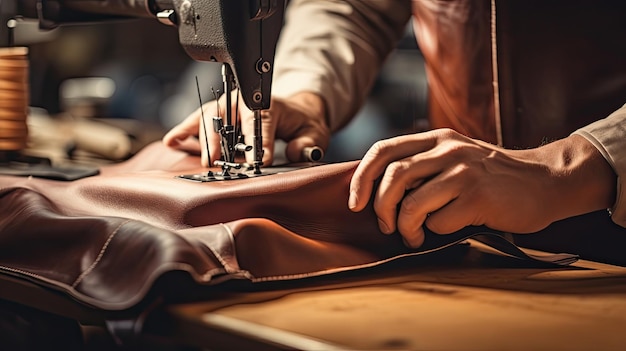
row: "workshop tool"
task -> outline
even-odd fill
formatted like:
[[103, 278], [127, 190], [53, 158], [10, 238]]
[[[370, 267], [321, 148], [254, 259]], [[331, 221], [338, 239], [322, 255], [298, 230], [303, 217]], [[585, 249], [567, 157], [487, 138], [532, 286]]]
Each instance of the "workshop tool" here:
[[[213, 175], [216, 180], [233, 179], [264, 174], [261, 170], [263, 154], [261, 120], [261, 112], [269, 108], [275, 48], [283, 22], [286, 0], [27, 0], [18, 3], [18, 12], [25, 17], [38, 18], [41, 28], [50, 29], [59, 25], [74, 24], [140, 17], [154, 18], [165, 24], [175, 26], [178, 30], [180, 44], [194, 60], [223, 62], [224, 93], [226, 97], [226, 116], [214, 119], [214, 129], [222, 138], [222, 160], [215, 160], [213, 164], [221, 167], [222, 171]], [[245, 104], [254, 114], [254, 126], [253, 145], [243, 145], [235, 134], [232, 117], [231, 92], [236, 86]], [[252, 165], [235, 162], [235, 153], [250, 150], [254, 156]], [[234, 169], [238, 171], [236, 177], [231, 174]]]

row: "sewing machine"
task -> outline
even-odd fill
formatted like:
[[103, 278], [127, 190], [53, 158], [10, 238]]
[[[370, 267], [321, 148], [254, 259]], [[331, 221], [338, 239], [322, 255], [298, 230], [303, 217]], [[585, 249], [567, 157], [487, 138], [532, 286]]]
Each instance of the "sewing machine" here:
[[[203, 226], [187, 229], [188, 240], [163, 240], [175, 236], [160, 229], [142, 230], [146, 217], [187, 219], [195, 217], [188, 212], [177, 215], [168, 214], [167, 204], [176, 204], [182, 212], [209, 201], [196, 195], [199, 191], [183, 182], [175, 184], [169, 174], [151, 173], [132, 182], [119, 175], [103, 183], [89, 182], [68, 185], [68, 191], [60, 191], [62, 185], [41, 184], [41, 191], [48, 190], [72, 204], [63, 210], [79, 207], [97, 210], [95, 200], [105, 201], [96, 217], [74, 216], [70, 218], [40, 208], [53, 196], [48, 196], [20, 213], [35, 214], [55, 220], [50, 230], [40, 222], [19, 216], [16, 221], [28, 229], [41, 228], [41, 238], [53, 241], [51, 246], [33, 236], [17, 247], [32, 248], [32, 256], [13, 252], [7, 257], [24, 256], [29, 264], [56, 250], [66, 254], [65, 247], [83, 243], [82, 239], [94, 236], [101, 227], [104, 241], [90, 240], [96, 249], [75, 257], [80, 264], [69, 265], [76, 277], [61, 291], [36, 283], [39, 276], [14, 269], [0, 278], [0, 290], [4, 299], [86, 323], [105, 324], [110, 332], [132, 347], [136, 338], [154, 338], [162, 347], [163, 340], [172, 340], [181, 345], [213, 349], [528, 349], [621, 349], [626, 341], [621, 327], [625, 321], [626, 272], [623, 268], [583, 261], [569, 269], [540, 266], [494, 253], [480, 246], [458, 247], [449, 257], [435, 256], [357, 271], [305, 280], [256, 286], [257, 293], [217, 286], [204, 287], [201, 302], [159, 305], [169, 290], [127, 310], [103, 311], [78, 302], [64, 291], [80, 289], [81, 281], [104, 294], [109, 286], [127, 285], [131, 267], [144, 266], [131, 248], [145, 249], [155, 246], [127, 245], [139, 237], [154, 237], [155, 245], [165, 250], [182, 243], [199, 242], [198, 238], [217, 243], [209, 234], [224, 234], [227, 239], [230, 228], [220, 223], [214, 233]], [[39, 18], [43, 26], [131, 17], [153, 17], [178, 27], [181, 44], [194, 59], [224, 62], [224, 92], [229, 93], [237, 83], [245, 104], [256, 113], [256, 122], [260, 124], [260, 112], [269, 106], [274, 50], [281, 24], [285, 0], [39, 0], [22, 2], [24, 13]], [[224, 118], [217, 116], [212, 127], [221, 135], [223, 160], [221, 177], [239, 165], [234, 160], [238, 137], [229, 112]], [[142, 221], [117, 219], [121, 212], [107, 212], [134, 188], [147, 183], [127, 204], [137, 204]], [[124, 271], [112, 277], [114, 285], [98, 280], [84, 281], [104, 263], [120, 263]], [[261, 130], [255, 132], [253, 172], [262, 172]], [[162, 288], [185, 292], [185, 276], [172, 275], [172, 280]], [[48, 256], [53, 264], [38, 273], [47, 273], [57, 267], [67, 254]], [[250, 230], [248, 238], [263, 238], [263, 231]], [[310, 245], [323, 253], [327, 251], [321, 240]], [[597, 234], [603, 234], [603, 229], [586, 230], [598, 243]], [[69, 231], [63, 229], [75, 229], [76, 240], [60, 235]], [[87, 196], [88, 205], [76, 206], [79, 195]], [[287, 201], [276, 201], [278, 209], [295, 206]], [[17, 204], [7, 197], [4, 214]], [[260, 261], [273, 256], [271, 251], [260, 251]], [[270, 239], [248, 248], [269, 247]], [[294, 187], [314, 197], [318, 195], [306, 188]], [[208, 216], [207, 212], [195, 211], [196, 219]], [[20, 237], [28, 238], [29, 231], [16, 230]], [[277, 250], [286, 254], [300, 255], [296, 250]], [[294, 240], [287, 243], [311, 243], [310, 239]], [[322, 198], [335, 197], [338, 192], [327, 192]], [[569, 229], [560, 232], [572, 242]], [[151, 255], [170, 258], [186, 254]], [[263, 206], [251, 206], [253, 216]], [[619, 253], [621, 245], [606, 245]], [[207, 195], [220, 193], [203, 187]], [[271, 207], [280, 217], [285, 217], [284, 212]], [[105, 220], [114, 221], [108, 232]], [[146, 162], [154, 163], [157, 157], [148, 157]], [[311, 203], [300, 201], [304, 209]]]
[[[275, 48], [283, 22], [285, 0], [29, 0], [18, 3], [18, 13], [26, 17], [38, 18], [41, 28], [50, 29], [60, 25], [96, 22], [128, 18], [150, 17], [178, 29], [180, 44], [194, 60], [222, 62], [223, 90], [226, 100], [226, 116], [212, 116], [212, 129], [221, 136], [222, 160], [215, 161], [214, 165], [221, 166], [222, 171], [217, 173], [209, 172], [205, 174], [185, 177], [190, 179], [203, 181], [236, 179], [253, 175], [261, 175], [263, 152], [262, 144], [261, 111], [269, 108]], [[245, 145], [232, 110], [231, 91], [236, 88], [247, 108], [254, 112], [254, 128], [253, 145]], [[251, 165], [236, 162], [235, 154], [252, 150], [255, 162]], [[204, 129], [209, 128], [203, 118]]]

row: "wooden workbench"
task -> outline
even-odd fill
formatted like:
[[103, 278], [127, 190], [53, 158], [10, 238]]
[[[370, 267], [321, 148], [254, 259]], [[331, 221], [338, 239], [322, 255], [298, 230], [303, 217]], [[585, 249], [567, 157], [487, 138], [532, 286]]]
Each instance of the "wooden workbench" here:
[[626, 268], [581, 260], [568, 269], [547, 266], [497, 255], [478, 243], [472, 242], [472, 247], [455, 249], [438, 255], [398, 261], [384, 267], [309, 281], [263, 287], [257, 291], [244, 291], [229, 294], [209, 302], [175, 305], [168, 308], [168, 333], [182, 342], [214, 349], [319, 349], [507, 350], [624, 350], [626, 346]]

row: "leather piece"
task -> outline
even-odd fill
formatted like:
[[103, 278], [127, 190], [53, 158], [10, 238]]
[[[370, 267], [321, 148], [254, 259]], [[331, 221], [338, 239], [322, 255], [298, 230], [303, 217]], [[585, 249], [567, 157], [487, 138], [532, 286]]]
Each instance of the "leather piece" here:
[[[302, 278], [380, 264], [399, 257], [426, 253], [447, 247], [477, 234], [491, 233], [509, 253], [525, 258], [531, 258], [510, 250], [512, 244], [505, 241], [501, 234], [479, 227], [470, 227], [450, 235], [437, 235], [429, 232], [423, 246], [416, 251], [404, 247], [400, 235], [383, 235], [378, 230], [376, 217], [371, 206], [359, 213], [352, 213], [347, 207], [349, 181], [357, 162], [332, 164], [261, 177], [224, 182], [197, 183], [176, 178], [181, 173], [194, 173], [190, 166], [197, 167], [199, 158], [166, 148], [158, 142], [149, 146], [127, 162], [102, 168], [100, 175], [71, 182], [62, 182], [36, 178], [0, 177], [0, 273], [31, 281], [43, 287], [61, 291], [84, 304], [107, 310], [124, 310], [140, 304], [149, 294], [170, 294], [183, 299], [190, 286], [175, 284], [175, 272], [183, 272], [194, 285], [213, 285], [231, 279], [246, 279], [254, 282]], [[551, 262], [561, 262], [561, 255], [539, 258]]]
[[2, 249], [0, 256], [0, 269], [3, 273], [27, 279], [45, 287], [66, 292], [86, 304], [108, 309], [124, 309], [141, 301], [158, 275], [170, 270], [185, 270], [197, 275], [212, 271], [214, 275], [222, 271], [220, 264], [200, 243], [189, 241], [173, 232], [156, 227], [143, 222], [117, 217], [83, 216], [69, 215], [60, 210], [62, 203], [53, 204], [41, 194], [24, 188], [7, 188], [0, 193], [0, 245]]

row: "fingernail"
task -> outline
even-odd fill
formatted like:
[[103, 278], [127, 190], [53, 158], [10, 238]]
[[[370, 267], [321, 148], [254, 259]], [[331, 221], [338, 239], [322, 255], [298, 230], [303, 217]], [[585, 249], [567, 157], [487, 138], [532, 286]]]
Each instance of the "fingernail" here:
[[355, 209], [357, 205], [357, 196], [355, 192], [353, 191], [351, 191], [349, 195], [348, 206], [351, 210]]
[[380, 229], [382, 233], [386, 234], [390, 234], [390, 232], [389, 228], [385, 222], [380, 219], [378, 219], [378, 224]]

